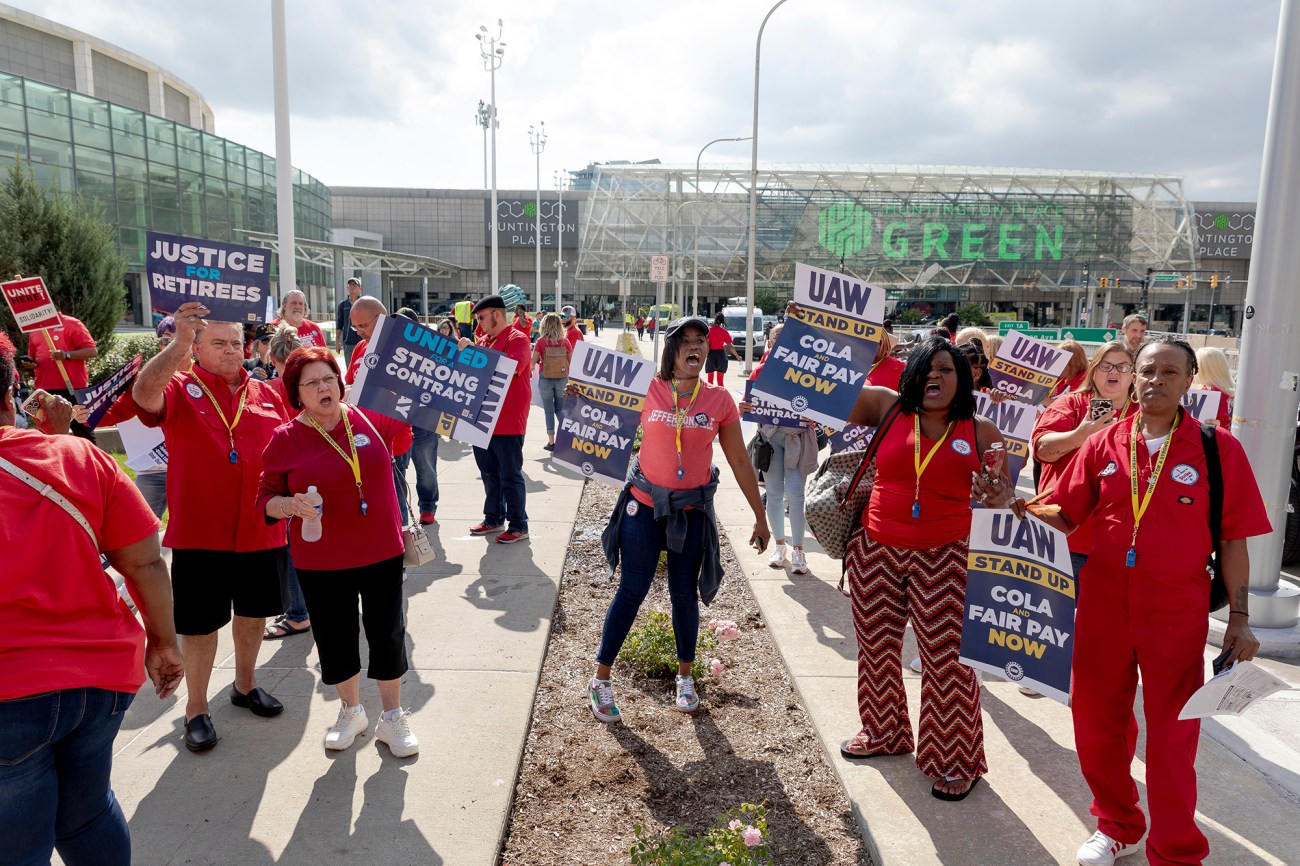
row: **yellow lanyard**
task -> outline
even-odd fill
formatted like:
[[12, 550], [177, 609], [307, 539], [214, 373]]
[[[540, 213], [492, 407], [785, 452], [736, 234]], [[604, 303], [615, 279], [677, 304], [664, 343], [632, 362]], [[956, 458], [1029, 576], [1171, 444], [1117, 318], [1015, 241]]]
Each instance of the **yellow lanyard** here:
[[954, 428], [955, 421], [949, 423], [943, 435], [930, 450], [926, 457], [922, 460], [920, 454], [920, 446], [921, 434], [919, 413], [914, 416], [914, 465], [916, 477], [916, 483], [912, 513], [913, 519], [918, 519], [922, 510], [919, 502], [921, 477], [933, 458]]
[[329, 444], [348, 464], [352, 472], [359, 496], [361, 513], [365, 517], [368, 507], [363, 491], [360, 462], [357, 452], [355, 440], [347, 413], [346, 407], [343, 407], [342, 420], [350, 451], [350, 455], [343, 450], [328, 432], [323, 429], [311, 416], [304, 413], [302, 417], [323, 436]]
[[1176, 417], [1156, 460], [1145, 494], [1139, 504], [1139, 495], [1137, 443], [1142, 438], [1139, 431], [1140, 413], [1134, 417], [1131, 431], [1130, 446], [1130, 479], [1131, 501], [1134, 518], [1134, 525], [1131, 542], [1126, 558], [1126, 567], [1134, 567], [1136, 563], [1136, 540], [1141, 520], [1151, 502], [1173, 439], [1182, 417], [1181, 411]]
[[230, 448], [229, 455], [229, 462], [235, 465], [238, 461], [238, 455], [233, 436], [233, 431], [240, 421], [245, 407], [247, 395], [247, 386], [243, 386], [233, 424], [229, 422], [215, 397], [200, 377], [191, 370], [189, 374], [197, 383], [214, 407], [220, 419], [228, 432]]
[[677, 408], [677, 402], [679, 398], [677, 380], [673, 377], [671, 384], [673, 395], [674, 419], [676, 438], [677, 464], [677, 476], [680, 481], [684, 475], [684, 469], [682, 463], [683, 450], [682, 445], [682, 432], [686, 418], [694, 404], [701, 388], [701, 381], [697, 378], [694, 389], [687, 406], [683, 409]]

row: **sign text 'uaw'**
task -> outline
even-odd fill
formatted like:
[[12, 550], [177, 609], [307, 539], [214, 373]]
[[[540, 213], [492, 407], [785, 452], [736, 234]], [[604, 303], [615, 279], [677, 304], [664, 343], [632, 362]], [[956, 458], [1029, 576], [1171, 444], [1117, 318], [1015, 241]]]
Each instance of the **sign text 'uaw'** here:
[[1069, 362], [1070, 354], [1066, 351], [1018, 331], [1009, 331], [988, 369], [993, 387], [1006, 393], [1016, 400], [1032, 405], [1039, 405], [1053, 389]]
[[561, 412], [552, 462], [604, 483], [621, 488], [625, 481], [647, 392], [654, 375], [654, 364], [650, 361], [581, 341], [574, 347], [569, 380], [576, 393], [566, 395]]

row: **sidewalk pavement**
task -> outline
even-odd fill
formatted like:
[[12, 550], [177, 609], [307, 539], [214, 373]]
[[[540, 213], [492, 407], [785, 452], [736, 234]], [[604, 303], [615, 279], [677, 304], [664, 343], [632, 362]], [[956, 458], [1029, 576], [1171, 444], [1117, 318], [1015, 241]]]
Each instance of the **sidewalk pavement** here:
[[[880, 758], [852, 764], [840, 757], [839, 743], [859, 730], [856, 702], [856, 644], [849, 601], [836, 590], [842, 563], [825, 555], [810, 534], [806, 541], [810, 574], [796, 575], [767, 567], [767, 553], [758, 554], [747, 544], [754, 517], [734, 482], [720, 485], [716, 510], [823, 746], [853, 803], [856, 820], [877, 866], [912, 866], [970, 864], [1074, 864], [1077, 848], [1096, 828], [1088, 809], [1092, 799], [1078, 767], [1069, 708], [1047, 698], [1023, 696], [1012, 683], [985, 676], [982, 706], [989, 775], [963, 803], [944, 803], [929, 796], [930, 781], [920, 774], [910, 756]], [[1300, 846], [1300, 691], [1275, 694], [1241, 718], [1219, 717], [1204, 723], [1197, 764], [1199, 783], [1198, 823], [1209, 838], [1212, 864], [1282, 864], [1298, 862]], [[903, 651], [904, 677], [912, 718], [916, 719], [921, 677], [906, 665], [917, 656], [915, 639], [909, 626]], [[1300, 684], [1300, 661], [1261, 659], [1259, 664], [1292, 684]], [[1145, 731], [1139, 700], [1138, 717], [1143, 726], [1133, 770], [1145, 803]], [[1206, 663], [1219, 653], [1218, 646], [1206, 646]]]
[[[525, 445], [530, 539], [510, 546], [468, 534], [469, 527], [481, 520], [483, 491], [469, 446], [442, 439], [439, 457], [440, 498], [437, 522], [427, 528], [438, 555], [428, 566], [410, 570], [406, 586], [409, 671], [403, 679], [403, 704], [414, 712], [410, 723], [421, 743], [418, 757], [398, 760], [372, 736], [381, 708], [374, 683], [363, 676], [361, 694], [372, 727], [347, 752], [325, 752], [321, 741], [340, 707], [334, 689], [321, 685], [315, 645], [309, 634], [263, 644], [257, 681], [286, 705], [280, 717], [263, 719], [229, 705], [234, 660], [229, 628], [222, 629], [210, 694], [213, 721], [222, 740], [212, 752], [191, 755], [182, 745], [185, 686], [167, 701], [158, 701], [147, 684], [130, 708], [116, 743], [112, 784], [131, 826], [135, 866], [170, 864], [322, 864], [358, 862], [452, 866], [493, 866], [500, 848], [548, 638], [563, 564], [584, 480], [550, 467], [542, 411], [532, 408]], [[613, 347], [615, 332], [604, 330], [598, 342]], [[579, 683], [573, 700], [583, 699]]]

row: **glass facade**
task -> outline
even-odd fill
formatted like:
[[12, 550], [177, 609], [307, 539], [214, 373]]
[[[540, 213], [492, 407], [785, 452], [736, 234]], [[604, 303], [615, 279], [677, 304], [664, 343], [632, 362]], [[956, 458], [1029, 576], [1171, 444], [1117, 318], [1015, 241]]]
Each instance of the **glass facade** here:
[[[54, 182], [60, 191], [74, 191], [103, 208], [106, 220], [116, 226], [119, 250], [127, 262], [128, 274], [143, 275], [147, 230], [154, 230], [219, 241], [248, 243], [242, 231], [276, 233], [276, 187], [274, 158], [210, 133], [96, 98], [13, 75], [0, 73], [0, 165], [6, 166], [16, 157], [27, 159], [40, 183]], [[329, 241], [332, 233], [331, 191], [315, 178], [293, 168], [295, 231], [300, 238]], [[303, 290], [330, 285], [327, 268], [298, 262], [297, 279]], [[141, 277], [127, 277], [132, 284]]]

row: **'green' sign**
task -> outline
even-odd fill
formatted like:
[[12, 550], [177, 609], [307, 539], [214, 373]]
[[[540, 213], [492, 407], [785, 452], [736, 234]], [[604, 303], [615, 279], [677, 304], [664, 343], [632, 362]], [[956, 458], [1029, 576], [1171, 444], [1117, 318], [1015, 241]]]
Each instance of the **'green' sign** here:
[[1035, 338], [1048, 341], [1059, 341], [1061, 338], [1061, 332], [1057, 329], [1041, 329], [1029, 328], [1022, 331], [1024, 335]]
[[1061, 340], [1074, 340], [1081, 343], [1101, 343], [1113, 341], [1119, 339], [1119, 333], [1116, 329], [1093, 328], [1061, 328], [1060, 335]]
[[1026, 321], [1012, 320], [999, 322], [999, 333], [1004, 335], [1012, 330], [1027, 331], [1031, 329], [1031, 324]]

